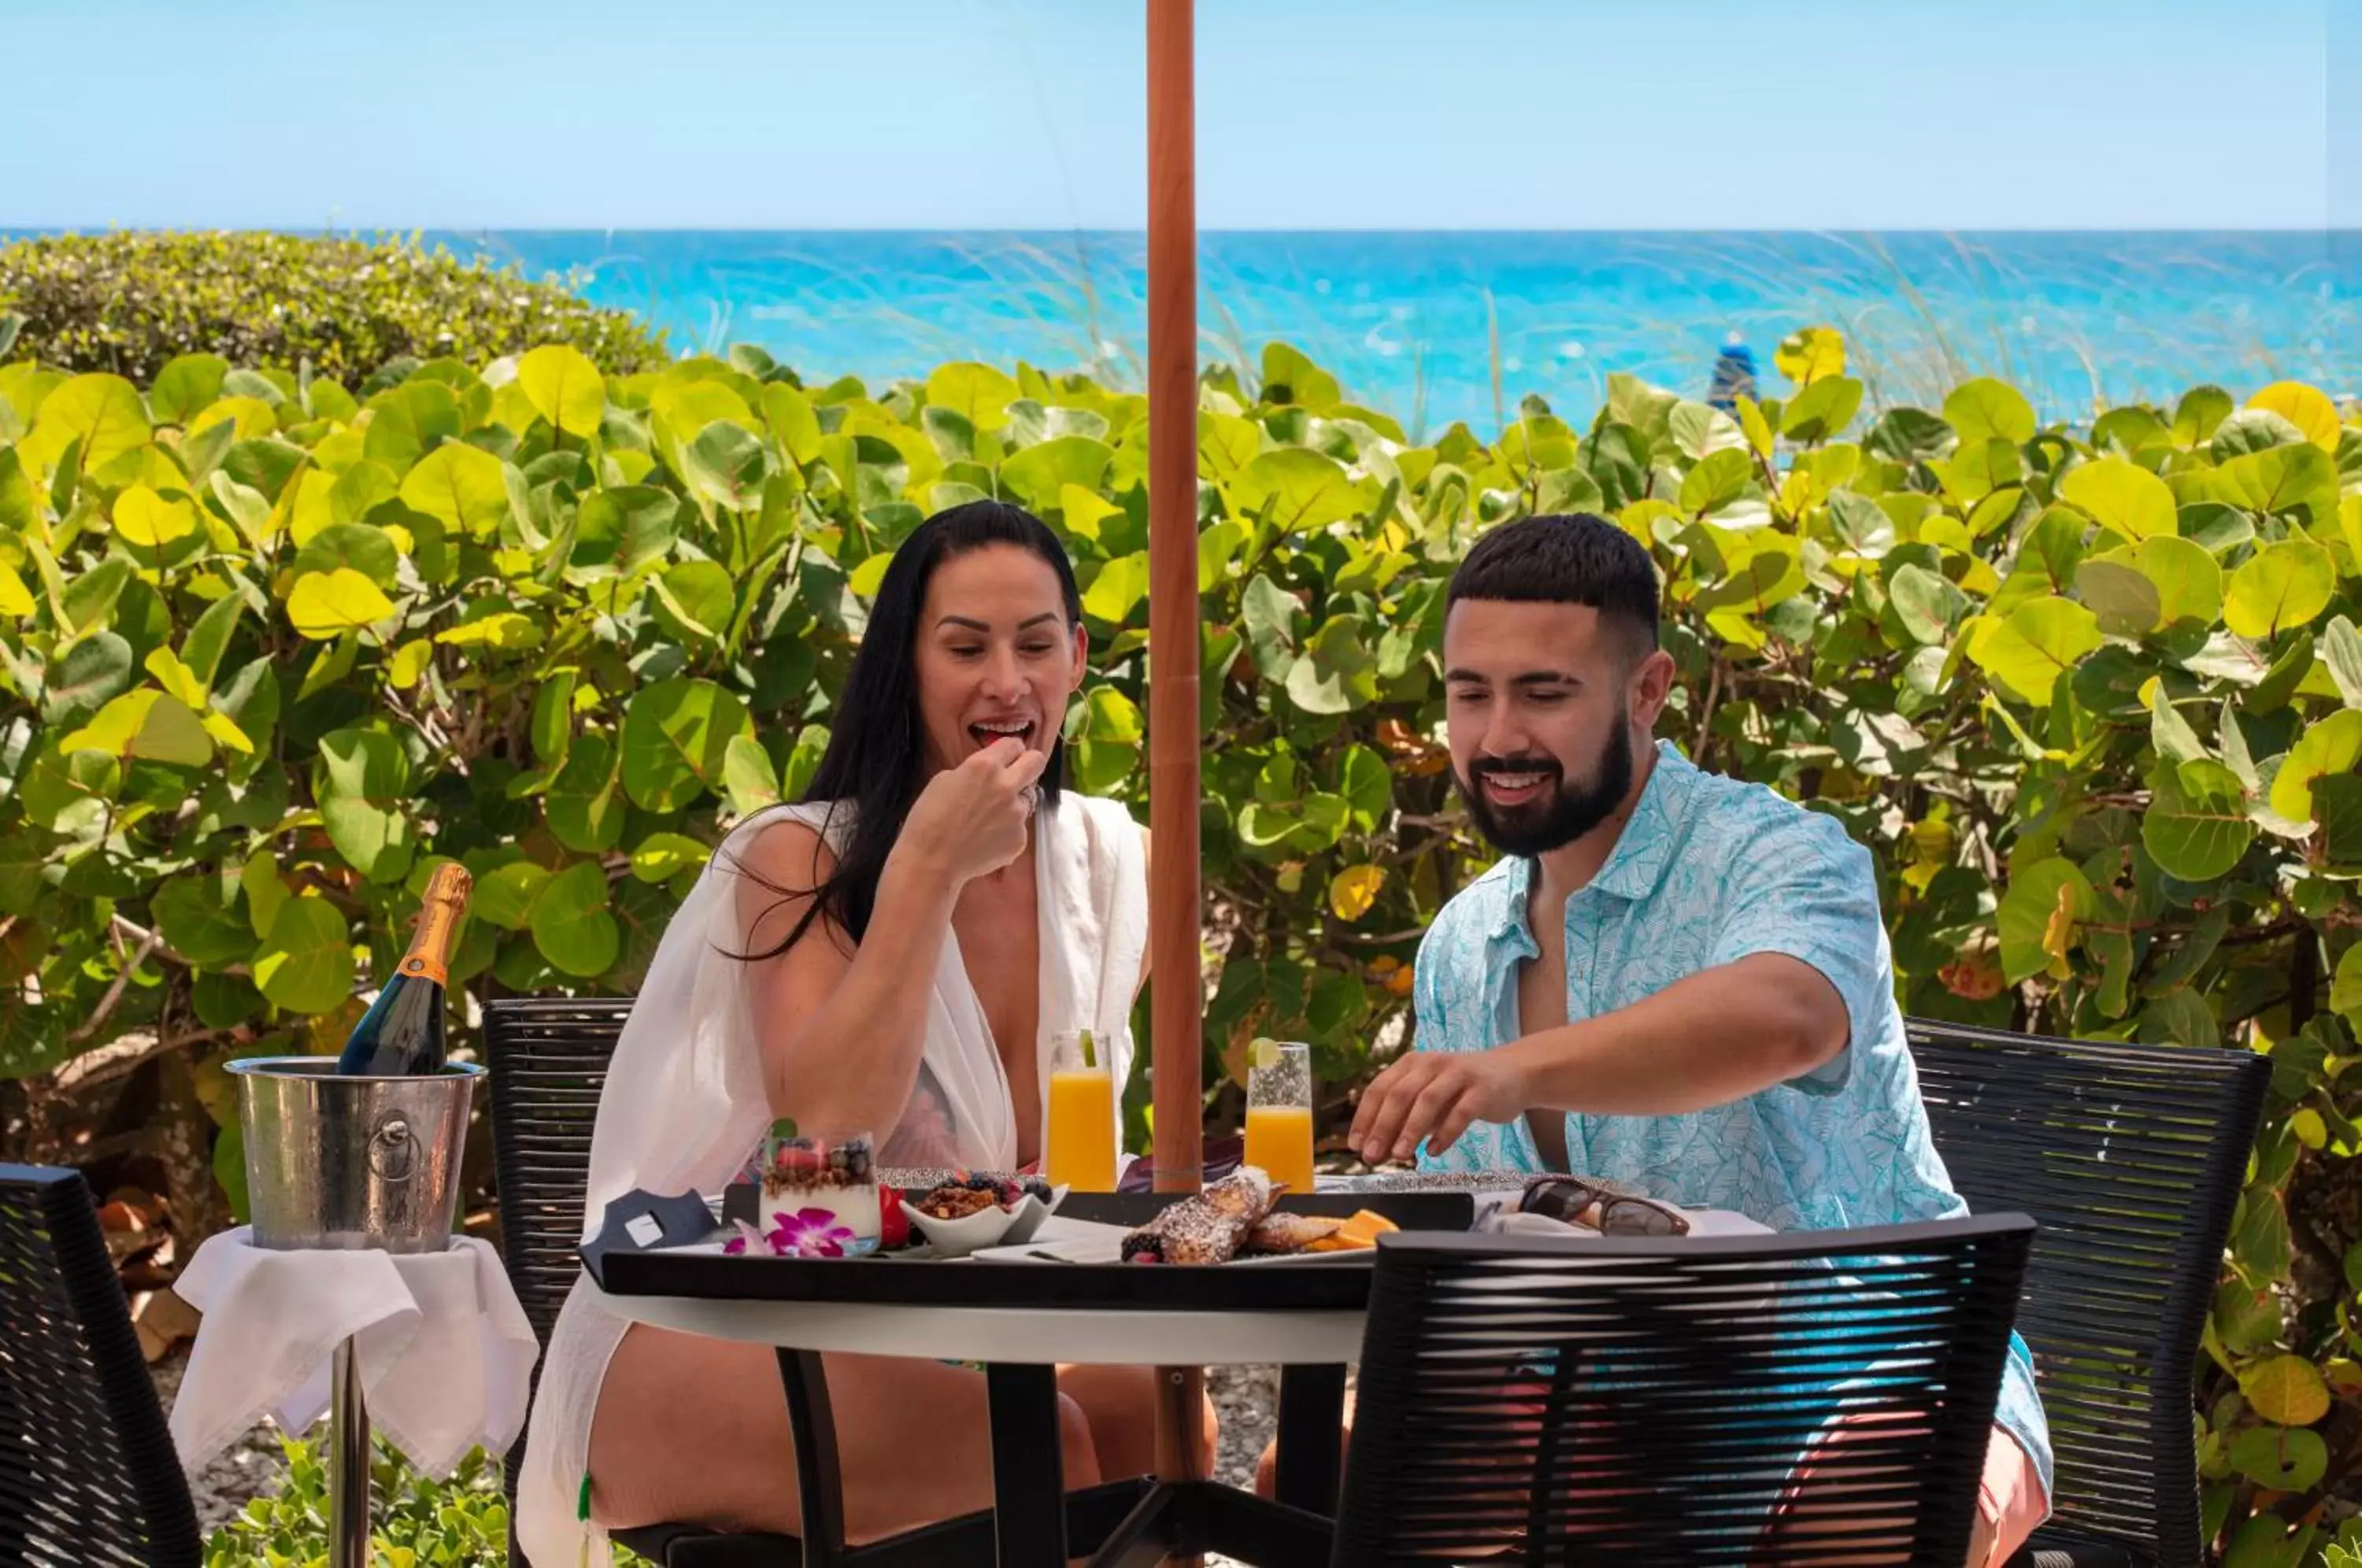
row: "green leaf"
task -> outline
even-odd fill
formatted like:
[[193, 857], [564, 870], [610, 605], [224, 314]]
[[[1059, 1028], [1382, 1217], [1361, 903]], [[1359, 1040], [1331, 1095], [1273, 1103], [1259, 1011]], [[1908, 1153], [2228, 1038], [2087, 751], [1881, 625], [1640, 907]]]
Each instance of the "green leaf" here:
[[299, 574], [311, 573], [330, 574], [341, 568], [349, 568], [367, 578], [381, 590], [393, 590], [399, 582], [400, 553], [393, 540], [383, 529], [366, 523], [337, 523], [320, 529], [308, 539], [295, 557], [292, 569]]
[[2228, 1456], [2234, 1468], [2259, 1485], [2282, 1492], [2305, 1492], [2317, 1484], [2326, 1473], [2327, 1447], [2319, 1434], [2309, 1430], [2265, 1426], [2241, 1431], [2232, 1441]]
[[692, 493], [726, 511], [743, 513], [758, 510], [769, 468], [768, 454], [761, 439], [751, 431], [732, 421], [718, 420], [707, 425], [683, 452], [684, 476]]
[[2334, 516], [2338, 499], [2338, 476], [2334, 460], [2321, 448], [2300, 439], [2297, 443], [2250, 453], [2224, 463], [2208, 477], [2207, 492], [2213, 497], [2265, 515], [2301, 513], [2308, 520], [2325, 523]]
[[585, 437], [598, 431], [606, 404], [604, 378], [595, 364], [578, 349], [565, 344], [547, 344], [526, 352], [517, 364], [516, 381], [537, 413], [561, 433]]
[[1374, 508], [1380, 490], [1373, 479], [1355, 480], [1341, 463], [1309, 448], [1288, 447], [1261, 453], [1242, 470], [1231, 488], [1234, 515], [1250, 518], [1263, 516], [1267, 504], [1271, 524], [1284, 534], [1315, 530]]
[[2319, 778], [2312, 782], [2313, 817], [2322, 826], [2322, 851], [2329, 867], [2349, 872], [2362, 867], [2362, 776], [2348, 774]]
[[1710, 513], [1744, 494], [1754, 474], [1751, 455], [1745, 448], [1726, 448], [1716, 451], [1694, 466], [1683, 481], [1678, 501], [1683, 511], [1693, 513]]
[[573, 701], [579, 679], [577, 670], [560, 669], [543, 681], [535, 694], [529, 734], [534, 758], [545, 767], [557, 767], [567, 759], [572, 738]]
[[2234, 634], [2253, 638], [2268, 638], [2286, 627], [2306, 625], [2326, 607], [2335, 589], [2335, 563], [2326, 549], [2306, 538], [2290, 538], [2263, 547], [2231, 575], [2224, 606], [2224, 622]]
[[723, 790], [724, 766], [730, 739], [751, 731], [751, 722], [743, 701], [711, 680], [675, 678], [642, 689], [627, 704], [623, 732], [623, 783], [628, 797], [645, 810], [662, 812], [680, 809], [707, 789]]
[[1964, 446], [1996, 439], [2016, 445], [2031, 439], [2037, 426], [2034, 410], [2022, 394], [2005, 383], [1990, 378], [1980, 378], [1959, 384], [1947, 396], [1943, 407], [1944, 415]]
[[370, 626], [395, 613], [393, 604], [366, 575], [348, 567], [324, 573], [307, 573], [298, 578], [288, 596], [286, 609], [291, 622], [301, 636], [316, 641], [330, 640]]
[[470, 906], [471, 914], [504, 930], [523, 930], [529, 923], [534, 905], [553, 877], [546, 868], [528, 861], [517, 861], [498, 867], [478, 880]]
[[732, 621], [736, 601], [736, 584], [728, 571], [712, 560], [680, 561], [652, 581], [654, 591], [676, 635], [684, 639], [720, 643]]
[[1119, 629], [1127, 624], [1144, 599], [1148, 589], [1150, 566], [1148, 555], [1142, 551], [1106, 562], [1083, 595], [1082, 605], [1087, 616]]
[[491, 534], [511, 510], [508, 486], [502, 459], [476, 447], [456, 440], [445, 442], [418, 461], [403, 479], [400, 496], [404, 504], [436, 518], [456, 534], [480, 539]]
[[2095, 615], [2082, 605], [2055, 595], [2023, 602], [1998, 624], [1988, 621], [1970, 644], [1970, 657], [2015, 696], [2038, 707], [2047, 707], [2057, 679], [2103, 642]]
[[2186, 622], [2211, 625], [2222, 612], [2223, 580], [2220, 566], [2206, 548], [2179, 536], [2158, 536], [2142, 541], [2129, 552], [2130, 563], [2154, 584], [2158, 596], [2160, 620], [2169, 626]]
[[1266, 680], [1283, 680], [1296, 647], [1296, 617], [1300, 608], [1295, 598], [1262, 573], [1256, 573], [1249, 582], [1242, 597], [1242, 610], [1248, 640], [1253, 650], [1257, 668]]
[[1792, 440], [1809, 445], [1821, 443], [1843, 430], [1859, 410], [1865, 392], [1862, 383], [1849, 377], [1836, 375], [1812, 381], [1787, 402], [1783, 411], [1782, 434]]
[[1070, 483], [1092, 491], [1099, 488], [1114, 452], [1106, 442], [1084, 436], [1065, 436], [1040, 442], [1010, 454], [998, 469], [999, 483], [1022, 504], [1038, 513], [1055, 508], [1063, 486]]
[[280, 905], [254, 961], [254, 978], [266, 999], [290, 1011], [306, 1015], [328, 1012], [351, 995], [356, 966], [344, 917], [323, 898], [289, 898]]
[[153, 895], [150, 905], [159, 934], [173, 951], [201, 968], [215, 969], [248, 960], [254, 954], [257, 939], [248, 922], [236, 905], [239, 881], [210, 873], [177, 877], [164, 883]]
[[2141, 840], [2161, 869], [2179, 879], [2194, 882], [2207, 882], [2229, 874], [2253, 842], [2256, 834], [2237, 777], [2221, 763], [2202, 759], [2179, 764], [2163, 763], [2150, 775], [2151, 804], [2141, 819]]
[[2176, 536], [2178, 523], [2177, 505], [2170, 488], [2158, 476], [2122, 458], [2107, 458], [2078, 466], [2058, 481], [2058, 494], [2105, 527], [2133, 542]]
[[621, 950], [621, 929], [609, 906], [609, 886], [605, 873], [596, 861], [579, 861], [555, 876], [534, 901], [529, 922], [535, 946], [550, 964], [563, 973], [585, 979], [599, 977], [613, 966]]
[[724, 752], [724, 786], [733, 812], [743, 818], [782, 800], [779, 783], [767, 753], [751, 734], [733, 737]]
[[232, 593], [218, 601], [199, 616], [182, 645], [181, 660], [200, 686], [211, 689], [245, 604], [238, 595]]
[[417, 845], [415, 827], [404, 810], [412, 793], [408, 758], [393, 736], [378, 731], [348, 728], [321, 737], [314, 786], [325, 826], [338, 853], [369, 880], [382, 884], [397, 883], [407, 874]]
[[1694, 602], [1701, 611], [1735, 610], [1756, 615], [1805, 590], [1807, 582], [1797, 545], [1791, 539], [1775, 536], [1757, 536], [1765, 541], [1752, 550], [1726, 576], [1698, 594]]
[[1290, 666], [1285, 685], [1291, 700], [1305, 712], [1321, 714], [1342, 713], [1375, 701], [1377, 687], [1374, 658], [1363, 640], [1364, 623], [1357, 616], [1333, 616], [1307, 643], [1304, 657]]
[[2362, 711], [2343, 709], [2303, 729], [2274, 779], [2269, 793], [2270, 806], [2277, 814], [2297, 823], [2310, 822], [2313, 814], [2313, 784], [2326, 775], [2341, 775], [2351, 771], [2362, 757]]
[[634, 877], [642, 883], [664, 882], [683, 870], [702, 867], [712, 856], [712, 846], [679, 833], [661, 832], [650, 834], [631, 853], [631, 867]]
[[599, 491], [585, 499], [578, 513], [575, 539], [568, 558], [569, 569], [633, 574], [668, 555], [673, 548], [681, 502], [669, 491], [650, 486], [625, 486]]
[[2152, 742], [2159, 756], [2176, 764], [2212, 759], [2212, 755], [2201, 741], [2192, 727], [2181, 715], [2160, 683], [2153, 687], [2149, 703], [2152, 718]]
[[48, 679], [42, 716], [50, 725], [67, 723], [83, 714], [96, 712], [103, 704], [125, 691], [134, 680], [130, 645], [112, 632], [99, 632], [76, 642], [59, 662]]
[[2340, 613], [2330, 621], [2320, 644], [2320, 655], [2347, 708], [2362, 708], [2362, 635], [2347, 617]]
[[67, 735], [61, 745], [66, 751], [94, 750], [120, 757], [134, 757], [190, 767], [202, 767], [213, 759], [214, 745], [197, 714], [180, 700], [154, 688], [142, 688], [111, 700], [82, 730]]
[[1356, 745], [1349, 748], [1341, 771], [1341, 792], [1349, 803], [1352, 825], [1358, 833], [1372, 834], [1381, 831], [1393, 806], [1393, 778], [1382, 756], [1371, 747]]
[[1319, 414], [1341, 402], [1341, 391], [1335, 378], [1319, 368], [1308, 356], [1284, 342], [1275, 341], [1265, 345], [1260, 360], [1264, 402], [1290, 403]]
[[2085, 558], [2077, 569], [2075, 586], [2082, 602], [2095, 613], [2099, 629], [2108, 635], [2138, 637], [2157, 626], [2161, 619], [2161, 598], [2153, 581], [2134, 565], [2127, 550]]

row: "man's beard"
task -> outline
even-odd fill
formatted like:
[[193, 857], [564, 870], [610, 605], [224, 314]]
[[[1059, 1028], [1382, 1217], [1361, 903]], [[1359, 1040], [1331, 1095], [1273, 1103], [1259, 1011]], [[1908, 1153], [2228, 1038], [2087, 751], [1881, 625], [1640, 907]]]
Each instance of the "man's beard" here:
[[[1610, 818], [1621, 805], [1631, 786], [1634, 760], [1628, 716], [1620, 709], [1600, 763], [1590, 784], [1569, 787], [1556, 760], [1545, 755], [1514, 758], [1480, 757], [1471, 764], [1472, 778], [1462, 778], [1455, 768], [1454, 783], [1482, 834], [1505, 854], [1531, 857], [1554, 851], [1576, 841]], [[1546, 785], [1535, 800], [1506, 810], [1495, 806], [1481, 790], [1481, 778], [1489, 773], [1548, 775]]]

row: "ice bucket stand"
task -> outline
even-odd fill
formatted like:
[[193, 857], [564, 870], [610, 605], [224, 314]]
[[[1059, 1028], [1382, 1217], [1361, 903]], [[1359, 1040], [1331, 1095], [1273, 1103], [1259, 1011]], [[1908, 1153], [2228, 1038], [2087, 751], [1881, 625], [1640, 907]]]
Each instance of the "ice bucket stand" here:
[[[482, 1066], [452, 1063], [436, 1075], [396, 1077], [339, 1077], [335, 1058], [300, 1056], [245, 1059], [228, 1065], [238, 1082], [254, 1245], [273, 1249], [381, 1250], [398, 1253], [439, 1253], [450, 1244], [469, 1108]], [[330, 1386], [329, 1503], [330, 1568], [368, 1568], [370, 1553], [370, 1432], [355, 1343], [348, 1338], [333, 1353]]]

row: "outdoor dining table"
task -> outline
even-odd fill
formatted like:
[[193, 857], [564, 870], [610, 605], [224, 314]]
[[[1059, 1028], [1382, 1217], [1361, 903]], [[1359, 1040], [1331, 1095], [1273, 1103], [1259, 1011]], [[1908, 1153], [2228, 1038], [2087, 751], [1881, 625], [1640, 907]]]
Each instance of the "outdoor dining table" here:
[[[598, 1305], [621, 1318], [679, 1331], [799, 1352], [884, 1355], [977, 1363], [985, 1368], [994, 1462], [995, 1535], [1000, 1568], [1052, 1568], [1069, 1560], [1056, 1398], [1057, 1364], [1282, 1367], [1275, 1502], [1210, 1479], [1160, 1483], [1149, 1489], [1091, 1561], [1111, 1568], [1212, 1551], [1266, 1568], [1326, 1568], [1341, 1470], [1342, 1402], [1347, 1364], [1358, 1361], [1373, 1273], [1368, 1253], [1199, 1268], [969, 1260], [935, 1263], [730, 1257], [710, 1249], [586, 1254]], [[1427, 1193], [1428, 1213], [1451, 1212], [1463, 1231], [1472, 1207], [1465, 1196]], [[1397, 1207], [1407, 1195], [1317, 1198], [1323, 1208]]]

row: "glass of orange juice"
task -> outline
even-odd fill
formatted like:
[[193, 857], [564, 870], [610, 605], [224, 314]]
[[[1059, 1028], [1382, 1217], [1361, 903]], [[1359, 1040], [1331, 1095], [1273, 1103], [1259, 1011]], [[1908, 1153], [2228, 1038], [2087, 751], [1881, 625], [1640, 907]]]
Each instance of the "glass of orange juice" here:
[[1043, 1176], [1053, 1187], [1065, 1186], [1082, 1192], [1113, 1192], [1117, 1178], [1117, 1088], [1108, 1059], [1089, 1032], [1059, 1032], [1053, 1036], [1043, 1163]]
[[1263, 1168], [1275, 1182], [1299, 1195], [1315, 1190], [1312, 1081], [1308, 1044], [1258, 1039], [1250, 1047], [1244, 1156], [1247, 1163]]

